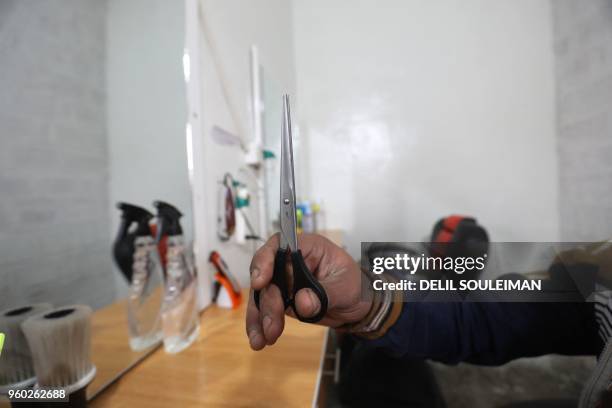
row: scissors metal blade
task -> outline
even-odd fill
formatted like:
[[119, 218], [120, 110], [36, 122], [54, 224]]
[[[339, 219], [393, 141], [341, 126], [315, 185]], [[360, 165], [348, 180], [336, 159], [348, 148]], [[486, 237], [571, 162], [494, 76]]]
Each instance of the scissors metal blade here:
[[297, 230], [296, 209], [294, 169], [290, 111], [289, 104], [289, 95], [283, 95], [283, 122], [281, 128], [281, 151], [280, 174], [280, 248], [285, 249], [289, 248], [292, 252], [297, 250]]

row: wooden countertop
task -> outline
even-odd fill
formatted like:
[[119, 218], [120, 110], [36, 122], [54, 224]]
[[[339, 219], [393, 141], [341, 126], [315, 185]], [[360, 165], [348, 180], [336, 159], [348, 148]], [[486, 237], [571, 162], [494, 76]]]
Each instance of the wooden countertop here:
[[187, 349], [177, 355], [169, 355], [160, 348], [91, 401], [89, 406], [93, 408], [110, 407], [166, 407], [170, 406], [187, 407], [217, 406], [246, 407], [303, 407], [312, 405], [318, 384], [321, 359], [327, 331], [324, 327], [304, 324], [292, 319], [287, 319], [284, 333], [275, 345], [255, 353], [250, 349], [244, 327], [245, 307], [244, 303], [239, 309], [233, 311], [212, 306], [205, 310], [201, 317], [201, 332], [198, 340]]
[[[92, 360], [97, 369], [97, 375], [87, 389], [90, 407], [166, 407], [172, 404], [181, 407], [209, 406], [254, 407], [300, 407], [311, 406], [316, 397], [323, 351], [327, 335], [327, 329], [321, 326], [303, 324], [293, 319], [287, 318], [284, 333], [275, 345], [258, 352], [251, 351], [244, 329], [245, 303], [237, 310], [220, 309], [214, 305], [206, 309], [201, 316], [201, 331], [198, 340], [186, 350], [176, 355], [168, 355], [160, 348], [137, 352], [132, 351], [127, 344], [127, 321], [125, 301], [119, 301], [95, 312], [92, 317]], [[340, 246], [343, 241], [342, 230], [329, 230], [319, 232]], [[0, 395], [0, 408], [9, 407], [8, 402]]]
[[148, 355], [158, 346], [142, 351], [133, 351], [128, 343], [127, 305], [125, 300], [121, 300], [98, 310], [93, 313], [91, 321], [92, 339], [92, 351], [91, 356], [92, 362], [96, 367], [96, 375], [87, 389], [87, 397], [90, 399]]

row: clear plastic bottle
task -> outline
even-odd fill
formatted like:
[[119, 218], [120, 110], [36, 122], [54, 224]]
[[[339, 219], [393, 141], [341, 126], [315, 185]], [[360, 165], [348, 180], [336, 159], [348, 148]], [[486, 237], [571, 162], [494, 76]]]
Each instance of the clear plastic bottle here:
[[178, 353], [193, 343], [199, 335], [199, 323], [197, 293], [197, 281], [194, 268], [189, 260], [189, 255], [185, 247], [179, 220], [182, 215], [176, 208], [164, 202], [157, 201], [153, 204], [158, 208], [158, 242], [163, 236], [167, 236], [166, 271], [166, 276], [161, 317], [162, 321], [163, 341], [166, 352], [171, 353]]
[[162, 269], [154, 239], [150, 236], [136, 237], [134, 244], [135, 248], [134, 255], [132, 281], [129, 287], [128, 300], [128, 322], [130, 347], [136, 351], [145, 349], [161, 341], [162, 335], [160, 313], [162, 302], [162, 289], [161, 285]]
[[190, 269], [182, 236], [170, 236], [168, 240], [165, 293], [162, 309], [162, 324], [164, 347], [168, 353], [176, 353], [188, 347], [197, 337], [199, 333], [199, 320], [197, 310], [197, 281], [194, 274]]
[[122, 212], [122, 220], [113, 250], [116, 263], [129, 283], [127, 306], [129, 343], [131, 348], [136, 351], [142, 350], [160, 342], [162, 338], [160, 310], [162, 303], [162, 287], [163, 271], [158, 252], [149, 223], [153, 216], [150, 212], [141, 207], [121, 202], [116, 205]]

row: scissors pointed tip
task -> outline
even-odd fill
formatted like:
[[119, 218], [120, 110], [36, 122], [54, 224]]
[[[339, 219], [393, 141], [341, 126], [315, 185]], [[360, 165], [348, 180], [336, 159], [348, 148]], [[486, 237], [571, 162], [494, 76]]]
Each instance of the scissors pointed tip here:
[[284, 94], [283, 97], [283, 117], [286, 122], [289, 118], [290, 113], [289, 102], [289, 96], [288, 94]]

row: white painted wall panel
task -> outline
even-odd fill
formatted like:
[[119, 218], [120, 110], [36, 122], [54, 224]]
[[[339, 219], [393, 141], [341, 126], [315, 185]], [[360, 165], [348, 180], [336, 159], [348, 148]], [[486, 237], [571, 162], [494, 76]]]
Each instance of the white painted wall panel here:
[[487, 227], [494, 241], [555, 240], [559, 238], [558, 185], [555, 132], [554, 74], [550, 7], [548, 0], [492, 1], [488, 0], [450, 1], [294, 0], [295, 47], [299, 103], [294, 111], [299, 118], [309, 178], [303, 184], [310, 197], [324, 201], [328, 227], [345, 229], [350, 251], [357, 256], [360, 241], [381, 240], [418, 240], [427, 235], [437, 218], [450, 213], [473, 214]]

